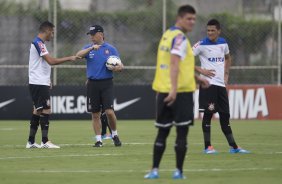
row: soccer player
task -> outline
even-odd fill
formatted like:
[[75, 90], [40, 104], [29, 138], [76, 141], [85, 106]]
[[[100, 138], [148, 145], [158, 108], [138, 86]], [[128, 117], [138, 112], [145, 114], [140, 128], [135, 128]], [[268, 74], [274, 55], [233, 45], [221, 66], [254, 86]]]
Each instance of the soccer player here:
[[[25, 148], [60, 148], [60, 147], [50, 142], [48, 138], [49, 123], [50, 109], [50, 88], [51, 84], [50, 80], [51, 70], [51, 65], [55, 65], [60, 64], [67, 61], [74, 61], [79, 58], [76, 56], [72, 56], [60, 58], [54, 58], [49, 54], [45, 44], [46, 41], [50, 41], [54, 34], [54, 26], [51, 22], [45, 21], [40, 25], [39, 30], [39, 34], [34, 39], [31, 44], [30, 50], [29, 61], [29, 88], [33, 103], [34, 107], [32, 116], [30, 122], [30, 131], [28, 141]], [[40, 146], [35, 142], [35, 138], [38, 128], [40, 123], [42, 134], [42, 141]]]
[[123, 65], [113, 66], [106, 68], [106, 62], [108, 57], [114, 55], [119, 57], [119, 54], [116, 48], [110, 44], [104, 41], [104, 29], [99, 25], [91, 26], [89, 32], [86, 34], [90, 35], [90, 38], [93, 43], [86, 45], [82, 50], [77, 53], [77, 56], [85, 58], [87, 61], [87, 76], [88, 80], [87, 87], [87, 107], [89, 112], [92, 112], [92, 116], [93, 128], [96, 135], [96, 142], [93, 147], [101, 147], [103, 146], [101, 134], [101, 106], [103, 111], [105, 111], [110, 127], [112, 131], [112, 138], [115, 146], [121, 146], [122, 144], [118, 136], [116, 125], [117, 120], [114, 112], [113, 101], [113, 72], [117, 72], [123, 70]]
[[183, 166], [187, 148], [187, 138], [190, 125], [193, 125], [194, 114], [193, 111], [194, 106], [193, 97], [193, 93], [196, 88], [195, 77], [206, 86], [208, 85], [207, 80], [202, 79], [194, 75], [194, 58], [191, 46], [186, 34], [187, 32], [191, 32], [195, 23], [196, 15], [195, 9], [189, 5], [183, 5], [178, 10], [176, 24], [168, 29], [163, 35], [158, 46], [157, 63], [155, 77], [153, 83], [153, 88], [157, 94], [157, 114], [155, 126], [159, 129], [154, 143], [153, 152], [153, 161], [152, 170], [143, 177], [147, 179], [152, 179], [159, 178], [159, 165], [166, 147], [166, 140], [170, 132], [171, 127], [175, 125], [177, 134], [175, 142], [176, 162], [176, 169], [173, 174], [173, 179], [184, 179], [183, 172]]
[[221, 129], [225, 136], [230, 146], [230, 153], [249, 153], [249, 151], [243, 149], [238, 146], [235, 141], [232, 132], [230, 124], [229, 102], [227, 93], [226, 86], [228, 82], [229, 74], [229, 70], [231, 63], [231, 58], [228, 45], [225, 39], [219, 36], [221, 31], [220, 24], [216, 19], [211, 19], [207, 24], [207, 37], [203, 39], [197, 43], [193, 46], [193, 51], [195, 56], [199, 56], [201, 64], [201, 68], [195, 69], [200, 73], [204, 74], [204, 76], [209, 82], [211, 84], [209, 88], [204, 89], [200, 87], [199, 96], [199, 111], [204, 113], [202, 121], [202, 127], [204, 138], [204, 153], [209, 154], [213, 154], [217, 152], [211, 144], [211, 120], [215, 112], [219, 113]]

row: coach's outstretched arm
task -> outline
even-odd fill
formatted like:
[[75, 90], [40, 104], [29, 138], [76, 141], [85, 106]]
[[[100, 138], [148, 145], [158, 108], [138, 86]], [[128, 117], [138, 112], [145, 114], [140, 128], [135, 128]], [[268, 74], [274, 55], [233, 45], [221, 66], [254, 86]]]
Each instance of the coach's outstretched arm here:
[[42, 56], [46, 62], [50, 65], [57, 65], [63, 63], [67, 61], [74, 61], [81, 58], [82, 57], [76, 56], [72, 56], [60, 58], [54, 58], [49, 54], [45, 54], [47, 55]]
[[81, 50], [76, 53], [76, 56], [83, 58], [92, 50], [98, 50], [99, 49], [101, 45], [94, 44], [94, 45], [88, 48]]

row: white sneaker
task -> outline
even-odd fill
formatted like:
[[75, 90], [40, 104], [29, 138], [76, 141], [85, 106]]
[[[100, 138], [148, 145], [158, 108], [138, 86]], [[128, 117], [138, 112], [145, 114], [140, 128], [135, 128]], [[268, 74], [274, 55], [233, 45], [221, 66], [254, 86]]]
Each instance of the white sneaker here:
[[60, 147], [54, 144], [50, 141], [46, 142], [45, 145], [42, 141], [41, 144], [41, 148], [60, 148]]
[[33, 148], [41, 148], [41, 146], [36, 143], [31, 144], [29, 141], [28, 141], [26, 145], [27, 150], [28, 149]]

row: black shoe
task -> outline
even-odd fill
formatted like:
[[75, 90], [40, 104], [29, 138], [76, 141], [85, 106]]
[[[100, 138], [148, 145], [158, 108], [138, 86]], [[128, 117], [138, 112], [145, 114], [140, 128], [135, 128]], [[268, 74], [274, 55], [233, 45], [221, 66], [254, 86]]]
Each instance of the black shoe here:
[[122, 145], [121, 141], [120, 141], [118, 136], [116, 135], [111, 139], [113, 139], [114, 145], [117, 147]]
[[102, 147], [103, 145], [104, 144], [100, 141], [98, 141], [92, 146], [95, 147]]

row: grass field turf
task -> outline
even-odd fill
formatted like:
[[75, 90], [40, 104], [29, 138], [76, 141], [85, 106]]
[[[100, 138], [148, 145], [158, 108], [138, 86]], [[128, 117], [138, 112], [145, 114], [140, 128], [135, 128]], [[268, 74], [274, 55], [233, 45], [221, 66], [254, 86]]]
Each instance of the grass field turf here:
[[[175, 168], [175, 156], [173, 147], [173, 143], [175, 139], [175, 129], [173, 128], [169, 137], [165, 154], [161, 164], [160, 173], [160, 179], [156, 180], [147, 180], [143, 179], [144, 174], [150, 169], [152, 157], [152, 144], [155, 137], [156, 131], [153, 125], [153, 121], [118, 121], [118, 129], [123, 146], [119, 148], [115, 147], [110, 140], [104, 140], [104, 148], [93, 148], [93, 133], [91, 127], [90, 121], [52, 121], [50, 128], [50, 138], [55, 143], [61, 145], [61, 149], [25, 149], [26, 142], [28, 131], [28, 121], [0, 121], [0, 184], [42, 184], [49, 183], [86, 184], [90, 183], [111, 184], [131, 184], [156, 183], [167, 184], [172, 183], [185, 184], [189, 183], [198, 184], [208, 183], [210, 184], [231, 183], [252, 184], [254, 183], [271, 184], [281, 183], [282, 175], [282, 121], [233, 121], [232, 126], [234, 134], [238, 144], [244, 148], [249, 150], [253, 153], [247, 155], [229, 154], [226, 141], [220, 129], [219, 124], [214, 121], [212, 129], [212, 141], [214, 146], [220, 153], [216, 155], [206, 155], [202, 154], [203, 145], [202, 140], [201, 125], [198, 120], [190, 130], [189, 137], [189, 149], [184, 168], [184, 172], [188, 179], [180, 181], [175, 181], [171, 179], [172, 172]], [[40, 142], [41, 131], [38, 131], [37, 142]]]

